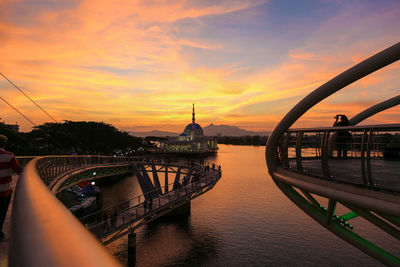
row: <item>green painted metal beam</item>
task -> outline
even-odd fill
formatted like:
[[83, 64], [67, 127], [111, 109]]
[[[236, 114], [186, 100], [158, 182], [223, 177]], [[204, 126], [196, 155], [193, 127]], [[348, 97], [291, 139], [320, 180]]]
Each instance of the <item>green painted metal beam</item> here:
[[295, 190], [291, 186], [276, 179], [273, 179], [276, 184], [285, 195], [294, 202], [294, 203], [311, 217], [323, 226], [341, 238], [359, 249], [365, 253], [385, 264], [389, 266], [400, 266], [400, 259], [392, 254], [381, 248], [357, 234], [353, 232], [348, 229], [343, 225], [334, 220], [333, 219], [330, 223], [326, 223], [326, 212], [318, 208], [311, 204], [302, 196]]
[[345, 221], [346, 221], [350, 220], [359, 216], [356, 212], [352, 211], [350, 212], [345, 214], [339, 217], [342, 219]]

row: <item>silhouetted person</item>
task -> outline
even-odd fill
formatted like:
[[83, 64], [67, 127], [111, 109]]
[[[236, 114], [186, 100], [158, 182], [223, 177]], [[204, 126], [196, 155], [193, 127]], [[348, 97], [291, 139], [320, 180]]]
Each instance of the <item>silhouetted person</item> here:
[[[351, 135], [349, 131], [339, 131], [337, 132], [336, 141], [337, 155], [338, 159], [345, 158], [347, 158], [347, 142], [351, 139]], [[346, 115], [341, 115], [339, 114], [335, 116], [335, 121], [333, 125], [334, 127], [339, 126], [349, 126], [349, 121]]]
[[5, 150], [7, 143], [8, 139], [5, 135], [0, 135], [0, 231], [1, 229], [0, 236], [0, 241], [4, 239], [4, 234], [2, 230], [5, 219], [10, 202], [11, 198], [13, 192], [11, 187], [12, 179], [12, 170], [19, 174], [22, 172], [22, 168], [12, 153]]
[[182, 184], [184, 187], [187, 183], [188, 181], [188, 176], [185, 176], [182, 182]]
[[147, 205], [148, 202], [147, 199], [144, 201], [143, 207], [144, 205], [144, 212], [148, 211], [147, 210], [148, 203]]

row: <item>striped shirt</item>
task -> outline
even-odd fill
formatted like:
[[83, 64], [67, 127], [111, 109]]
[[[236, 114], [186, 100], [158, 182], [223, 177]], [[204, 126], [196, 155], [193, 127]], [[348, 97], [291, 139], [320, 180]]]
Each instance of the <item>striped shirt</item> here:
[[19, 173], [22, 171], [22, 168], [12, 153], [7, 151], [2, 148], [0, 148], [0, 197], [4, 197], [9, 196], [12, 192], [11, 184], [12, 180], [12, 171]]

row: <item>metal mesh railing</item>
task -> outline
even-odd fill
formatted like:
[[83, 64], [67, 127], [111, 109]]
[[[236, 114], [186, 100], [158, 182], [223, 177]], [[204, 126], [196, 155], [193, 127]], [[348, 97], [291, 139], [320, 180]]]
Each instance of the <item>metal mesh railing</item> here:
[[[61, 175], [69, 173], [74, 170], [81, 169], [85, 167], [89, 167], [109, 165], [114, 165], [136, 163], [149, 165], [153, 164], [158, 165], [166, 165], [171, 164], [177, 167], [184, 167], [199, 168], [208, 164], [190, 160], [186, 160], [175, 158], [170, 158], [138, 157], [103, 156], [95, 155], [90, 155], [86, 156], [45, 156], [38, 159], [36, 163], [36, 168], [40, 176], [46, 185], [49, 186], [55, 179]], [[17, 158], [20, 160], [23, 158]]]
[[80, 218], [80, 219], [86, 226], [90, 230], [99, 237], [109, 234], [136, 222], [153, 214], [161, 211], [179, 202], [188, 200], [197, 196], [209, 190], [218, 181], [221, 176], [221, 168], [214, 165], [213, 168], [209, 168], [207, 164], [197, 173], [194, 173], [187, 182], [182, 181], [178, 186], [174, 183], [170, 183], [168, 187], [173, 189], [160, 195], [158, 188], [128, 200], [119, 203], [115, 205], [90, 214]]
[[287, 131], [280, 141], [282, 149], [280, 149], [279, 156], [282, 159], [280, 163], [290, 170], [329, 180], [347, 183], [373, 188], [400, 192], [400, 176], [399, 172], [400, 164], [400, 125], [381, 125], [377, 126], [337, 127], [307, 129], [292, 129]]

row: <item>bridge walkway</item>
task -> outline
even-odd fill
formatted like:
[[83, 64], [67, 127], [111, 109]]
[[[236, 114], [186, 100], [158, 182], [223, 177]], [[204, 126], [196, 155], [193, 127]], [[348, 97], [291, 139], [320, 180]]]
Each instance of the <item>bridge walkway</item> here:
[[220, 172], [212, 169], [207, 173], [200, 177], [197, 181], [193, 181], [177, 189], [166, 192], [154, 197], [154, 192], [159, 190], [158, 188], [151, 192], [120, 203], [116, 205], [85, 216], [80, 219], [93, 234], [105, 244], [107, 244], [141, 226], [141, 225], [161, 216], [166, 213], [200, 195], [211, 189], [220, 178]]
[[[18, 180], [12, 204], [13, 217], [9, 211], [6, 228], [10, 232], [7, 236], [13, 238], [2, 242], [0, 266], [31, 266], [33, 262], [39, 266], [87, 266], [92, 265], [101, 266], [118, 266], [118, 262], [108, 254], [102, 245], [104, 245], [165, 214], [212, 189], [221, 177], [221, 168], [211, 163], [176, 160], [172, 158], [125, 157], [90, 155], [62, 156], [44, 156], [27, 159], [27, 163], [22, 174]], [[141, 167], [141, 176], [152, 171], [154, 180], [161, 174], [165, 175], [164, 184], [165, 189], [163, 194], [159, 184], [154, 181], [150, 181], [156, 192], [146, 191], [147, 196], [143, 195], [102, 211], [106, 211], [106, 217], [101, 213], [95, 214], [93, 218], [85, 218], [85, 225], [78, 221], [54, 195], [68, 187], [81, 181], [98, 179], [125, 173], [132, 173], [136, 165]], [[175, 174], [174, 184], [168, 183], [168, 175]], [[61, 254], [58, 244], [73, 244], [73, 246], [64, 246]], [[10, 216], [13, 227], [9, 228]], [[108, 226], [105, 230], [98, 226]], [[96, 235], [91, 234], [88, 229], [93, 231]]]
[[211, 189], [220, 178], [220, 172], [216, 170], [211, 169], [209, 174], [200, 178], [196, 181], [183, 186], [177, 189], [170, 191], [148, 200], [142, 195], [114, 206], [88, 215], [80, 219], [93, 234], [105, 245], [134, 230], [144, 224], [161, 216], [182, 205]]
[[[365, 185], [362, 178], [362, 168], [359, 158], [337, 159], [330, 159], [329, 161], [330, 179], [325, 177], [323, 171], [322, 164], [320, 159], [306, 159], [302, 158], [302, 173], [308, 175], [335, 182], [344, 183], [361, 186]], [[371, 158], [370, 160], [372, 185], [375, 189], [391, 191], [400, 193], [400, 175], [399, 170], [400, 164], [400, 160], [386, 160], [378, 158]], [[296, 160], [289, 160], [290, 167], [287, 169], [292, 171], [297, 172]]]
[[[400, 266], [400, 257], [393, 247], [383, 248], [378, 240], [369, 240], [363, 236], [362, 231], [357, 231], [359, 219], [371, 225], [375, 229], [400, 240], [400, 192], [399, 188], [400, 124], [356, 125], [364, 120], [382, 111], [400, 104], [400, 95], [396, 96], [374, 105], [358, 114], [349, 120], [343, 115], [336, 115], [336, 119], [340, 118], [340, 126], [335, 122], [334, 127], [324, 127], [291, 129], [292, 125], [309, 110], [326, 98], [364, 77], [400, 59], [400, 43], [396, 43], [348, 69], [317, 88], [306, 96], [289, 111], [277, 125], [268, 138], [266, 149], [266, 159], [269, 173], [277, 186], [288, 198], [308, 215], [325, 228], [370, 256], [389, 266]], [[345, 214], [336, 214], [345, 210], [350, 211]]]

